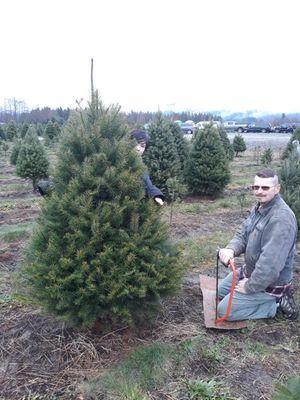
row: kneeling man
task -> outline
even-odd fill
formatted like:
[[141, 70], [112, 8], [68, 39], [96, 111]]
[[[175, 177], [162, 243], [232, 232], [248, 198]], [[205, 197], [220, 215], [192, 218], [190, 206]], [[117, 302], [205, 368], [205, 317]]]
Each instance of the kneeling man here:
[[[232, 321], [248, 319], [256, 319], [274, 317], [279, 307], [286, 318], [295, 320], [298, 316], [298, 310], [292, 295], [291, 286], [294, 256], [296, 250], [297, 224], [294, 213], [280, 196], [280, 187], [277, 174], [271, 170], [262, 170], [256, 174], [252, 188], [257, 203], [253, 208], [241, 227], [226, 247], [220, 250], [219, 255], [221, 261], [227, 265], [229, 260], [241, 254], [245, 254], [245, 263], [242, 268], [237, 270], [237, 282], [233, 298], [231, 312], [227, 320]], [[220, 317], [225, 315], [227, 307], [232, 277], [231, 272], [219, 286], [219, 298], [218, 313]]]

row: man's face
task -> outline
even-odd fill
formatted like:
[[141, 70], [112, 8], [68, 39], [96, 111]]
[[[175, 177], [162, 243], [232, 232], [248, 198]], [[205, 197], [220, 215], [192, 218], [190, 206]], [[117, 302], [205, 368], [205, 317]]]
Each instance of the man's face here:
[[142, 155], [144, 152], [146, 148], [146, 143], [145, 141], [141, 141], [140, 143], [139, 141], [135, 147], [136, 150], [138, 154]]
[[280, 189], [280, 185], [277, 182], [277, 178], [263, 178], [256, 176], [255, 175], [254, 184], [252, 187], [256, 200], [263, 205], [266, 204], [273, 199], [275, 195], [279, 193]]

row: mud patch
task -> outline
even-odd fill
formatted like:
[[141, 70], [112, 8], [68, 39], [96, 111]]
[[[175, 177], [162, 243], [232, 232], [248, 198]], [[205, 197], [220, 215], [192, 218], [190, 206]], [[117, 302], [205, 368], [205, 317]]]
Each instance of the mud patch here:
[[[11, 178], [9, 179], [0, 179], [0, 185], [20, 184], [32, 184], [30, 180], [26, 179], [18, 178]], [[2, 171], [1, 172], [2, 174]]]
[[2, 192], [0, 196], [1, 199], [17, 199], [28, 198], [34, 196], [34, 192], [33, 189], [29, 189], [31, 190], [17, 191], [12, 191]]
[[240, 225], [244, 219], [244, 215], [237, 211], [221, 211], [213, 213], [201, 213], [197, 214], [189, 213], [174, 213], [171, 226], [172, 237], [177, 238], [183, 238], [213, 235], [217, 232], [226, 232], [229, 230], [236, 230]]
[[16, 208], [12, 210], [3, 212], [0, 212], [0, 226], [3, 225], [16, 225], [25, 222], [35, 220], [38, 215], [40, 210], [38, 206], [33, 206], [30, 208], [24, 209]]

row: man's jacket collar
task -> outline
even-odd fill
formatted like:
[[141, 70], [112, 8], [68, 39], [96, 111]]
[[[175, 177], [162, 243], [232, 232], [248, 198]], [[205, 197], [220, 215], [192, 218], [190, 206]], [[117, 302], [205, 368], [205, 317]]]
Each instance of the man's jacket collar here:
[[281, 198], [282, 197], [278, 194], [276, 194], [273, 199], [264, 206], [260, 208], [259, 209], [260, 203], [257, 203], [256, 207], [256, 211], [260, 213], [262, 215], [266, 215], [272, 207], [276, 204], [280, 202]]

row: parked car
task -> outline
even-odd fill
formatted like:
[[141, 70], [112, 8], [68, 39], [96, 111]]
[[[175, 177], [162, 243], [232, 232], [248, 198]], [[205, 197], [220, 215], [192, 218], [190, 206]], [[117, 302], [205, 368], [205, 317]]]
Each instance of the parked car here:
[[180, 120], [175, 120], [174, 123], [179, 125], [180, 126], [181, 126], [183, 122]]
[[245, 126], [247, 127], [242, 127], [238, 128], [237, 132], [257, 132], [266, 133], [266, 132], [270, 133], [272, 130], [270, 125], [256, 125], [252, 124], [250, 125]]
[[180, 126], [181, 132], [184, 134], [193, 134], [197, 128], [194, 122], [192, 121], [185, 121], [187, 122], [183, 122]]
[[275, 132], [278, 133], [292, 133], [294, 130], [292, 126], [284, 125], [280, 125], [279, 126], [275, 126], [271, 129]]
[[243, 132], [243, 128], [247, 126], [247, 124], [242, 124], [235, 121], [224, 121], [223, 124], [222, 123], [224, 129], [229, 132]]

